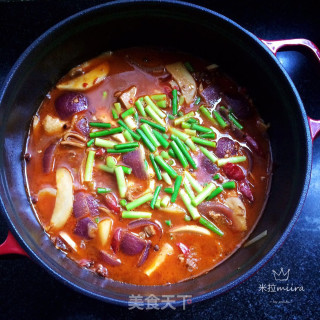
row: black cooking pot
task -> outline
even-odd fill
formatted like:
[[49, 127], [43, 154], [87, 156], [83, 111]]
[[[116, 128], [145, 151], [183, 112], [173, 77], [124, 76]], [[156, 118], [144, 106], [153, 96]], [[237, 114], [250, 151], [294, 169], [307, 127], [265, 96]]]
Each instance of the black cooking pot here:
[[[307, 118], [300, 98], [292, 82], [274, 55], [281, 46], [301, 44], [310, 47], [320, 60], [320, 53], [312, 43], [305, 40], [272, 41], [264, 42], [225, 17], [206, 9], [190, 4], [172, 1], [131, 1], [110, 3], [89, 9], [69, 18], [53, 27], [31, 45], [13, 67], [6, 81], [0, 97], [0, 117], [1, 125], [0, 140], [3, 147], [0, 152], [0, 189], [2, 210], [8, 221], [12, 234], [0, 248], [0, 253], [26, 253], [57, 278], [75, 289], [93, 297], [116, 304], [127, 305], [130, 295], [175, 295], [175, 305], [181, 305], [186, 295], [192, 296], [192, 302], [210, 298], [227, 290], [240, 283], [254, 273], [271, 257], [284, 241], [297, 219], [305, 198], [310, 180], [312, 140], [320, 129], [320, 123]], [[246, 86], [263, 119], [271, 124], [269, 132], [275, 166], [270, 195], [263, 215], [256, 227], [253, 236], [268, 229], [268, 236], [249, 247], [240, 249], [231, 257], [212, 271], [193, 280], [166, 286], [140, 286], [125, 284], [102, 278], [80, 267], [55, 248], [36, 219], [28, 200], [25, 189], [26, 185], [22, 159], [28, 127], [32, 116], [47, 93], [70, 68], [105, 51], [127, 47], [153, 45], [173, 48], [200, 56], [220, 65], [242, 85]], [[14, 237], [18, 240], [23, 250], [18, 247]]]

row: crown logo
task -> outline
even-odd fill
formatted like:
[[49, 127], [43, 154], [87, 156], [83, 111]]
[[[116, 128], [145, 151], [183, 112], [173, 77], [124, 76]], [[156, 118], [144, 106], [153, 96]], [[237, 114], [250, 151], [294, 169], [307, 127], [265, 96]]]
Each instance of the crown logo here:
[[272, 272], [276, 281], [287, 281], [289, 279], [289, 275], [290, 269], [288, 269], [286, 273], [283, 270], [283, 268], [281, 268], [279, 273], [278, 273], [274, 270], [272, 270]]

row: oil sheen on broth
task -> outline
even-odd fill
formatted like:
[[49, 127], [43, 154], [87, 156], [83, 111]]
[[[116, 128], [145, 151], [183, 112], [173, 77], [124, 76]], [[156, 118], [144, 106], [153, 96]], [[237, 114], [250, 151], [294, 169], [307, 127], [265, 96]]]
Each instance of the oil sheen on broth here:
[[219, 66], [190, 55], [151, 48], [131, 48], [123, 50], [105, 53], [70, 70], [47, 95], [32, 120], [26, 146], [25, 160], [28, 190], [35, 214], [54, 245], [82, 267], [89, 269], [101, 276], [128, 283], [147, 285], [174, 283], [193, 278], [211, 270], [237, 250], [253, 229], [262, 212], [267, 197], [270, 180], [271, 157], [269, 141], [266, 133], [267, 127], [259, 116], [245, 90], [224, 73]]

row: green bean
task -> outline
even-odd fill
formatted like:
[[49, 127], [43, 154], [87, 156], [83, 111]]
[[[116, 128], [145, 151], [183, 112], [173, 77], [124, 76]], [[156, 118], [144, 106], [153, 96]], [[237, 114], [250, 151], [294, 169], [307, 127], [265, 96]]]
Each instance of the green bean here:
[[145, 145], [152, 153], [155, 152], [156, 148], [144, 133], [141, 129], [137, 129], [138, 134], [140, 135], [142, 140]]
[[191, 118], [186, 121], [186, 122], [190, 124], [198, 123], [198, 120], [195, 118]]
[[139, 147], [139, 143], [137, 142], [132, 142], [128, 143], [116, 144], [114, 147], [114, 149], [119, 150], [117, 149], [133, 148]]
[[115, 128], [113, 128], [109, 130], [98, 131], [96, 132], [92, 132], [89, 134], [90, 138], [94, 138], [99, 137], [111, 135], [118, 133], [121, 133], [123, 130], [123, 128], [119, 127]]
[[118, 120], [118, 124], [122, 127], [128, 131], [135, 140], [139, 140], [141, 139], [140, 135], [136, 133], [127, 126], [122, 120]]
[[177, 198], [178, 194], [181, 184], [182, 180], [182, 176], [177, 176], [177, 177], [174, 184], [174, 191], [171, 197], [171, 202], [174, 203], [175, 203], [175, 202]]
[[155, 159], [158, 165], [159, 165], [168, 173], [171, 178], [175, 179], [178, 175], [174, 169], [164, 161], [162, 157], [158, 155], [158, 156], [155, 157]]
[[135, 148], [126, 148], [124, 149], [108, 149], [106, 150], [108, 154], [109, 153], [125, 153], [130, 152], [136, 150]]
[[111, 110], [113, 118], [114, 119], [116, 120], [120, 118], [119, 117], [115, 109], [113, 107]]
[[106, 172], [110, 173], [114, 173], [114, 167], [110, 167], [106, 165], [99, 165], [99, 169], [100, 169]]
[[168, 196], [164, 196], [162, 200], [161, 201], [160, 206], [162, 207], [166, 207], [168, 206], [170, 201], [170, 197]]
[[174, 120], [175, 118], [173, 115], [169, 114], [168, 117], [170, 120]]
[[160, 118], [150, 106], [149, 104], [145, 109], [145, 110], [150, 117], [155, 121], [161, 125], [165, 127], [166, 124], [164, 120]]
[[188, 138], [188, 139], [184, 141], [187, 146], [193, 151], [197, 150], [196, 149], [196, 147], [191, 138]]
[[188, 180], [189, 179], [184, 179], [184, 188], [188, 195], [191, 200], [195, 198], [195, 195]]
[[97, 193], [100, 194], [106, 193], [110, 193], [112, 190], [108, 188], [104, 188], [98, 187], [97, 189]]
[[213, 180], [217, 180], [220, 179], [220, 175], [219, 174], [215, 174], [215, 177], [214, 175]]
[[191, 216], [194, 220], [199, 219], [200, 217], [200, 215], [196, 207], [194, 207], [191, 203], [191, 201], [187, 194], [184, 190], [185, 189], [181, 189], [179, 193], [182, 200]]
[[161, 200], [158, 196], [158, 198], [154, 206], [156, 208], [154, 209], [159, 209], [161, 206]]
[[190, 112], [181, 117], [175, 119], [174, 121], [174, 125], [176, 126], [180, 124], [185, 121], [186, 121], [191, 118], [195, 116], [195, 112], [193, 111]]
[[194, 69], [190, 63], [191, 62], [185, 62], [184, 64], [188, 71], [192, 73], [194, 72]]
[[216, 136], [214, 132], [210, 132], [212, 133], [201, 134], [200, 137], [201, 138], [211, 139], [215, 139]]
[[185, 141], [189, 138], [189, 134], [188, 136], [187, 134], [182, 132], [179, 130], [172, 127], [169, 127], [169, 131], [173, 134], [178, 137], [183, 141]]
[[208, 196], [206, 200], [208, 201], [220, 194], [223, 190], [221, 187], [217, 187], [214, 191], [213, 189], [213, 192]]
[[213, 153], [209, 151], [205, 148], [204, 147], [200, 147], [201, 152], [214, 163], [216, 163], [218, 159]]
[[122, 113], [121, 117], [124, 119], [128, 116], [133, 115], [136, 111], [134, 107], [132, 107]]
[[184, 168], [188, 167], [188, 162], [180, 149], [177, 145], [175, 141], [171, 141], [170, 144], [170, 145], [172, 148], [175, 154], [179, 160], [183, 167]]
[[145, 117], [146, 115], [146, 113], [142, 104], [140, 100], [137, 100], [135, 103], [135, 104], [137, 108], [137, 109], [141, 115], [141, 116]]
[[153, 194], [152, 193], [148, 193], [138, 198], [131, 202], [126, 205], [126, 209], [128, 210], [132, 210], [151, 200], [153, 198]]
[[223, 236], [224, 234], [222, 230], [221, 230], [215, 225], [210, 221], [204, 218], [205, 217], [200, 217], [199, 222], [200, 223], [204, 226], [210, 230], [214, 232], [220, 236]]
[[203, 139], [196, 137], [191, 137], [191, 140], [196, 143], [199, 144], [212, 147], [216, 147], [216, 143], [215, 141], [211, 141]]
[[111, 126], [111, 124], [109, 123], [91, 122], [89, 122], [89, 126], [93, 127], [106, 128], [110, 128]]
[[193, 199], [192, 200], [191, 202], [193, 206], [197, 206], [208, 197], [211, 193], [216, 187], [213, 183], [210, 183]]
[[155, 161], [154, 156], [153, 154], [149, 154], [151, 155], [149, 156], [153, 167], [155, 171], [156, 175], [158, 179], [158, 180], [162, 180], [162, 177], [161, 172], [158, 166]]
[[144, 100], [148, 106], [150, 106], [157, 115], [161, 118], [165, 118], [166, 116], [166, 114], [159, 109], [150, 98], [149, 96], [146, 96], [145, 95]]
[[196, 179], [192, 177], [190, 173], [187, 171], [185, 171], [185, 176], [188, 180], [193, 188], [196, 192], [200, 193], [203, 189], [202, 187]]
[[161, 188], [161, 186], [157, 186], [155, 190], [154, 195], [151, 201], [150, 206], [153, 210], [155, 205], [155, 204], [158, 198]]
[[125, 207], [127, 203], [126, 199], [121, 199], [119, 202], [121, 206]]
[[94, 143], [94, 139], [92, 139], [87, 142], [87, 147], [89, 147]]
[[239, 128], [241, 131], [243, 128], [243, 127], [237, 120], [234, 116], [234, 115], [230, 113], [228, 116], [229, 119], [233, 122], [235, 126]]
[[169, 142], [161, 135], [162, 134], [156, 131], [157, 130], [152, 130], [152, 131], [154, 135], [157, 139], [161, 145], [161, 146], [165, 148], [165, 149], [168, 148], [169, 144]]
[[201, 132], [206, 133], [211, 133], [212, 131], [212, 129], [196, 124], [192, 124], [191, 127], [191, 129]]
[[84, 176], [84, 181], [90, 181], [92, 180], [92, 176], [94, 163], [95, 151], [91, 150], [88, 153], [86, 164]]
[[167, 107], [167, 101], [165, 100], [160, 100], [162, 101], [157, 101], [156, 104], [157, 106], [163, 109]]
[[199, 108], [199, 111], [210, 121], [215, 125], [218, 125], [217, 121], [215, 121], [217, 120], [213, 118], [209, 110], [203, 105]]
[[197, 134], [196, 130], [185, 129], [184, 132], [189, 135], [192, 136], [196, 136]]
[[201, 99], [199, 96], [198, 96], [195, 101], [194, 104], [197, 105], [200, 103]]
[[172, 91], [173, 100], [172, 98], [172, 113], [173, 115], [177, 115], [178, 107], [177, 95], [177, 91], [178, 90], [174, 89]]
[[176, 156], [172, 148], [171, 147], [168, 151], [168, 153], [171, 157], [176, 158]]
[[133, 142], [134, 141], [129, 131], [128, 130], [124, 130], [123, 134], [125, 138], [128, 142]]
[[184, 156], [190, 164], [194, 169], [197, 169], [197, 166], [195, 162], [188, 152], [188, 151], [183, 144], [183, 142], [177, 137], [173, 135], [171, 137], [176, 143], [179, 148], [183, 154]]
[[120, 197], [123, 198], [125, 197], [127, 190], [127, 184], [125, 179], [124, 172], [122, 166], [117, 166], [115, 169], [115, 173], [117, 181], [119, 193]]
[[164, 178], [164, 180], [168, 185], [172, 185], [172, 181], [168, 173], [167, 172], [163, 172], [161, 173], [163, 180]]
[[168, 160], [170, 157], [168, 153], [169, 152], [164, 151], [163, 150], [160, 154], [164, 160]]
[[232, 157], [219, 159], [217, 160], [217, 164], [218, 166], [222, 166], [226, 164], [227, 163], [237, 163], [242, 162], [247, 160], [246, 156], [236, 156]]
[[151, 99], [156, 100], [154, 101], [159, 101], [167, 99], [166, 98], [166, 94], [154, 94], [156, 95], [151, 95]]
[[124, 166], [121, 166], [123, 170], [124, 173], [127, 174], [131, 174], [132, 172], [132, 168]]
[[190, 129], [191, 128], [191, 124], [190, 124], [186, 122], [182, 122], [181, 125], [182, 128], [185, 129]]
[[145, 119], [144, 119], [139, 120], [143, 123], [145, 123], [156, 129], [157, 129], [162, 132], [165, 133], [166, 129], [165, 127], [158, 124]]
[[143, 218], [147, 219], [151, 218], [152, 214], [153, 213], [148, 212], [132, 211], [123, 211], [122, 214], [122, 218], [136, 219]]
[[149, 125], [145, 123], [142, 126], [141, 124], [141, 128], [144, 133], [154, 146], [156, 148], [160, 146], [161, 145], [159, 141], [157, 139], [152, 132], [152, 131]]
[[217, 121], [219, 125], [223, 128], [227, 127], [227, 124], [219, 113], [215, 110], [213, 112]]
[[116, 143], [112, 141], [105, 140], [100, 138], [96, 138], [95, 140], [94, 138], [95, 144], [95, 146], [107, 148], [113, 148]]
[[111, 168], [114, 168], [117, 164], [117, 160], [112, 156], [108, 156], [106, 159], [106, 165]]
[[236, 188], [236, 184], [235, 181], [228, 181], [223, 184], [222, 185], [223, 189], [234, 189]]
[[164, 188], [164, 191], [168, 193], [173, 194], [174, 191], [173, 188]]
[[118, 103], [114, 103], [114, 107], [118, 115], [121, 113], [121, 104], [117, 102]]

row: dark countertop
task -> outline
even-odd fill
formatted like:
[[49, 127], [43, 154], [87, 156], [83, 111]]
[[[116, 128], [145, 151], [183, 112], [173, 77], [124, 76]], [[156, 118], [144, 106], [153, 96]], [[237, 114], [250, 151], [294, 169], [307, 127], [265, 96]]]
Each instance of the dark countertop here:
[[[213, 299], [189, 306], [185, 309], [141, 312], [106, 304], [84, 296], [75, 292], [54, 279], [44, 270], [27, 258], [16, 256], [0, 257], [1, 284], [0, 289], [0, 319], [100, 319], [138, 318], [169, 319], [187, 318], [246, 319], [320, 319], [320, 274], [319, 270], [320, 252], [320, 139], [314, 143], [314, 154], [312, 176], [309, 192], [306, 202], [299, 219], [285, 243], [269, 263], [247, 281], [226, 293]], [[307, 38], [320, 46], [320, 32], [319, 5], [314, 1], [301, 1], [297, 4], [290, 1], [240, 1], [230, 0], [228, 1], [197, 1], [197, 4], [206, 6], [232, 19], [261, 38], [268, 39], [297, 38]], [[26, 47], [47, 29], [64, 18], [83, 9], [106, 1], [90, 0], [64, 1], [49, 0], [45, 1], [16, 1], [0, 2], [0, 86], [16, 60]], [[312, 56], [304, 50], [283, 52], [277, 55], [292, 78], [302, 98], [309, 116], [320, 119], [320, 67]], [[272, 270], [280, 271], [290, 269], [290, 277], [287, 283], [291, 286], [300, 287], [301, 291], [291, 292], [268, 292], [268, 285], [274, 283]], [[0, 243], [5, 239], [7, 232], [5, 221], [0, 214]]]

